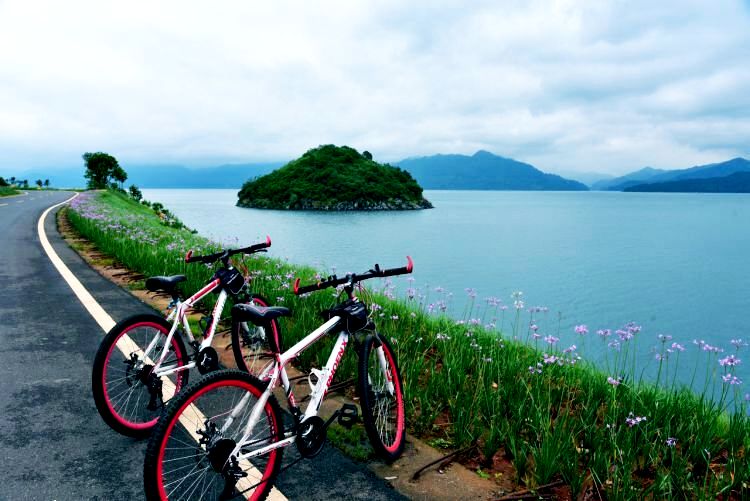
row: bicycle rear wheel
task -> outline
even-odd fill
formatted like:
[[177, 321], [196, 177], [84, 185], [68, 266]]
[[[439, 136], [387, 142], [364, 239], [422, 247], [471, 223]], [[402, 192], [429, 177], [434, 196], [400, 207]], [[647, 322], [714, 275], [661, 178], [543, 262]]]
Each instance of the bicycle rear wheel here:
[[363, 422], [373, 448], [386, 462], [393, 462], [402, 454], [405, 442], [405, 418], [401, 379], [397, 367], [395, 354], [388, 341], [378, 333], [367, 337], [360, 347], [358, 385]]
[[[144, 365], [138, 362], [138, 358], [156, 336], [157, 340], [152, 357], [158, 356], [162, 350], [171, 326], [164, 318], [152, 314], [139, 314], [125, 319], [114, 326], [103, 339], [96, 354], [92, 370], [92, 391], [96, 407], [103, 420], [112, 428], [121, 434], [137, 438], [145, 438], [156, 424], [165, 402], [187, 384], [189, 371], [183, 370], [157, 381], [149, 374], [152, 367], [148, 362]], [[182, 366], [188, 363], [189, 358], [180, 337], [176, 334], [173, 338], [163, 366]], [[156, 385], [161, 385], [161, 391], [157, 391]]]
[[[259, 377], [274, 359], [272, 349], [280, 351], [280, 330], [277, 322], [273, 319], [269, 326], [257, 326], [249, 322], [232, 322], [231, 335], [232, 348], [237, 368]], [[264, 307], [269, 306], [268, 300], [258, 295], [252, 295], [252, 303], [257, 306]]]
[[[283, 449], [276, 449], [264, 455], [238, 461], [230, 454], [242, 435], [248, 419], [264, 389], [263, 384], [250, 374], [234, 370], [223, 370], [209, 374], [176, 397], [156, 427], [149, 442], [144, 463], [144, 486], [148, 500], [167, 500], [196, 499], [205, 500], [234, 499], [261, 500], [266, 498], [280, 469]], [[281, 440], [283, 432], [281, 412], [274, 397], [270, 396], [264, 406], [252, 436], [253, 442], [242, 449], [248, 452]], [[231, 419], [234, 410], [236, 418]]]

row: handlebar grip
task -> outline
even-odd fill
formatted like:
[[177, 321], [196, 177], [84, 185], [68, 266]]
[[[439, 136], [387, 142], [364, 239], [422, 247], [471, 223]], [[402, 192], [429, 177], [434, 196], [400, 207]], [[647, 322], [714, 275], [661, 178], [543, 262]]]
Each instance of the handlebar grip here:
[[188, 250], [185, 256], [185, 262], [190, 264], [192, 256], [193, 252], [191, 248], [190, 250]]
[[271, 237], [267, 235], [265, 243], [255, 244], [248, 247], [237, 251], [238, 253], [241, 252], [246, 254], [250, 254], [256, 252], [266, 249], [270, 247], [272, 243], [270, 238]]
[[319, 290], [326, 287], [322, 287], [323, 283], [318, 283], [306, 286], [300, 287], [299, 282], [300, 284], [300, 278], [297, 278], [294, 283], [293, 289], [294, 295], [299, 295]]
[[382, 275], [384, 277], [411, 273], [413, 270], [413, 261], [411, 257], [407, 255], [407, 264], [405, 267], [389, 269], [390, 270], [383, 270]]

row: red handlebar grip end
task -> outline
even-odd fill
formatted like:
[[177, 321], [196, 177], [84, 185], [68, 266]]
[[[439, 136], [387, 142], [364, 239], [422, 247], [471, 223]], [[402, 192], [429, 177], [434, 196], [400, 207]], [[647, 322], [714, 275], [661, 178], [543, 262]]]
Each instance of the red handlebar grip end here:
[[411, 257], [409, 256], [407, 256], [407, 264], [406, 269], [408, 273], [411, 273], [413, 270], [413, 261]]
[[269, 235], [268, 234], [266, 240], [266, 244], [269, 248], [270, 247], [272, 243], [271, 239]]
[[296, 278], [293, 288], [294, 293], [297, 294], [299, 290], [299, 288], [300, 278]]
[[185, 256], [185, 262], [189, 262], [193, 252], [192, 249], [188, 251]]

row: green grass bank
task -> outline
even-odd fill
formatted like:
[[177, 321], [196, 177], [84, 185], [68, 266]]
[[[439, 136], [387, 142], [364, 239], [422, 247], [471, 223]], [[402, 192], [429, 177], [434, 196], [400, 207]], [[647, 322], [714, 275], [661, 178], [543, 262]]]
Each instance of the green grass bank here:
[[[578, 357], [574, 344], [563, 349], [553, 335], [538, 340], [537, 332], [546, 320], [542, 312], [527, 309], [518, 295], [508, 311], [488, 300], [482, 316], [503, 319], [491, 323], [482, 318], [455, 319], [444, 314], [428, 297], [416, 294], [408, 287], [402, 299], [394, 298], [392, 282], [368, 282], [372, 313], [381, 332], [393, 339], [405, 387], [408, 427], [418, 436], [457, 448], [476, 443], [476, 458], [483, 472], [491, 472], [498, 463], [510, 464], [515, 485], [531, 489], [558, 480], [569, 486], [573, 498], [586, 491], [594, 499], [735, 499], [749, 497], [750, 465], [746, 453], [750, 440], [746, 403], [739, 381], [730, 376], [746, 345], [738, 343], [732, 359], [710, 345], [682, 346], [664, 337], [661, 343], [657, 382], [643, 382], [634, 370], [639, 327], [631, 324], [613, 332], [590, 333], [581, 325], [580, 339], [617, 345], [605, 373]], [[86, 192], [73, 201], [66, 214], [78, 232], [128, 267], [145, 275], [187, 274], [184, 292], [193, 293], [211, 277], [212, 269], [200, 264], [185, 264], [183, 256], [189, 248], [198, 253], [216, 251], [220, 246], [173, 224], [163, 215], [116, 192]], [[304, 284], [315, 280], [317, 269], [291, 265], [273, 257], [273, 246], [269, 256], [245, 258], [237, 262], [253, 276], [252, 289], [276, 303], [291, 307], [294, 317], [282, 321], [284, 345], [288, 347], [320, 324], [319, 312], [336, 302], [332, 289], [297, 298], [289, 286], [298, 275]], [[673, 376], [681, 349], [702, 350], [701, 367], [720, 386], [720, 398], [709, 398], [710, 390], [681, 386]], [[332, 340], [305, 354], [299, 363], [307, 366], [322, 365]], [[343, 362], [336, 378], [349, 378], [356, 373], [356, 358], [350, 353]], [[362, 256], [363, 271], [377, 256]], [[401, 263], [379, 263], [390, 268]]]

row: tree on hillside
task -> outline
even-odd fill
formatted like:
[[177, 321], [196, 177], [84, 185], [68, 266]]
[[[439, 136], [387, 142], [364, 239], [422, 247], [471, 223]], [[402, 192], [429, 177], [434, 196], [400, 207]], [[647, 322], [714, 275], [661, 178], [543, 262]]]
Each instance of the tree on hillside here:
[[100, 152], [93, 153], [87, 152], [82, 157], [85, 163], [86, 169], [84, 176], [87, 180], [87, 187], [91, 189], [101, 189], [106, 188], [110, 183], [110, 178], [118, 182], [123, 182], [127, 179], [127, 175], [124, 170], [120, 167], [116, 158], [106, 153]]
[[140, 189], [135, 185], [131, 185], [129, 188], [129, 192], [132, 198], [137, 201], [141, 201], [142, 197], [142, 193]]
[[43, 186], [43, 181], [41, 179], [37, 179], [35, 182], [35, 183], [41, 190], [42, 184]]
[[116, 186], [112, 186], [113, 188], [116, 187], [123, 191], [123, 185], [127, 178], [127, 174], [118, 164], [113, 170], [111, 174], [112, 179], [118, 184]]

